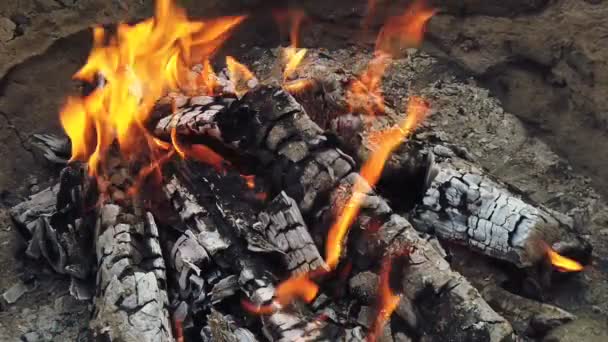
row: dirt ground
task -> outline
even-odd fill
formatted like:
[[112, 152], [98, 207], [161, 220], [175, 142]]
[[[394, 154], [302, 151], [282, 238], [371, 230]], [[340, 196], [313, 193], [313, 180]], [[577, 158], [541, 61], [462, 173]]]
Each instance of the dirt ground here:
[[[67, 282], [51, 274], [39, 275], [32, 279], [33, 270], [14, 258], [14, 253], [20, 246], [7, 215], [7, 209], [28, 194], [37, 191], [53, 181], [58, 173], [36, 156], [28, 142], [32, 134], [42, 132], [59, 132], [58, 111], [65, 94], [76, 89], [69, 78], [86, 57], [90, 42], [84, 19], [60, 32], [54, 30], [52, 13], [75, 14], [67, 4], [77, 2], [68, 0], [41, 0], [31, 1], [5, 0], [0, 6], [0, 56], [0, 112], [0, 228], [0, 294], [19, 281], [36, 282], [35, 290], [27, 293], [14, 304], [2, 303], [0, 307], [0, 341], [79, 341], [88, 320], [89, 308], [86, 303], [77, 303], [68, 295]], [[557, 210], [582, 217], [581, 233], [588, 237], [594, 248], [594, 262], [586, 271], [554, 289], [550, 301], [578, 315], [578, 319], [554, 331], [547, 341], [605, 341], [608, 333], [608, 208], [598, 193], [608, 193], [607, 189], [595, 189], [581, 167], [557, 155], [533, 130], [522, 123], [515, 115], [505, 112], [498, 100], [463, 73], [455, 74], [453, 66], [416, 51], [394, 63], [385, 81], [386, 97], [398, 108], [403, 108], [404, 101], [411, 94], [422, 95], [432, 103], [434, 113], [426, 125], [438, 139], [457, 143], [467, 148], [480, 164], [502, 180], [521, 189], [537, 201]], [[39, 18], [27, 25], [26, 17], [41, 8], [47, 8], [49, 35], [66, 35], [61, 39], [32, 40], [14, 45], [14, 32], [20, 24], [27, 33], [28, 27], [43, 28], [45, 23]], [[90, 6], [83, 16], [88, 20], [111, 20], [127, 14], [118, 1], [81, 1], [78, 6]], [[467, 267], [470, 256], [464, 254], [462, 259], [455, 258], [454, 266], [482, 289], [485, 275], [483, 267]], [[262, 69], [276, 57], [270, 51], [261, 49], [250, 53], [251, 58], [243, 60], [256, 69]], [[352, 49], [326, 52], [356, 70], [364, 67]], [[34, 57], [20, 58], [19, 49], [38, 49]], [[90, 3], [104, 3], [99, 11]], [[9, 18], [15, 27], [3, 20]], [[551, 133], [544, 131], [543, 138]], [[585, 131], [575, 133], [584, 136]]]

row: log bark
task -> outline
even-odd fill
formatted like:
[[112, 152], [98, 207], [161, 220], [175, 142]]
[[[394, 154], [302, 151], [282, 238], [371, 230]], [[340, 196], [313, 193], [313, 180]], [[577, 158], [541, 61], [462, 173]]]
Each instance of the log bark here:
[[545, 250], [541, 243], [546, 243], [559, 249], [561, 245], [583, 252], [590, 252], [590, 247], [575, 234], [571, 218], [525, 199], [513, 189], [496, 180], [476, 166], [455, 156], [450, 158], [443, 158], [432, 166], [436, 175], [425, 193], [421, 203], [413, 210], [412, 222], [418, 230], [437, 235], [442, 239], [466, 245], [486, 255], [507, 261], [519, 267], [531, 267], [546, 259]]
[[[221, 184], [203, 176], [173, 177], [165, 187], [166, 194], [188, 228], [185, 234], [189, 235], [187, 244], [196, 247], [186, 247], [185, 243], [175, 247], [176, 254], [172, 253], [174, 266], [178, 269], [182, 262], [181, 272], [191, 274], [188, 278], [190, 282], [198, 276], [191, 270], [201, 267], [201, 278], [210, 272], [202, 268], [209, 258], [215, 264], [220, 266], [222, 273], [234, 275], [240, 289], [255, 306], [271, 306], [274, 298], [276, 277], [272, 273], [276, 268], [267, 261], [273, 259], [263, 258], [257, 254], [259, 248], [250, 248], [249, 244], [250, 240], [242, 230], [252, 229], [256, 217], [241, 205], [217, 193], [226, 193]], [[271, 341], [290, 341], [295, 340], [310, 341], [320, 339], [331, 340], [347, 333], [348, 330], [330, 322], [324, 322], [313, 320], [314, 315], [305, 308], [294, 310], [283, 308], [261, 318], [264, 335]], [[269, 212], [278, 213], [286, 209], [289, 215], [294, 213], [282, 206], [293, 201], [287, 197], [278, 197], [261, 216]], [[211, 327], [204, 327], [203, 332], [207, 338], [212, 338]], [[201, 239], [212, 239], [223, 243], [202, 242]], [[241, 215], [241, 221], [230, 216], [235, 214]], [[197, 189], [196, 193], [205, 195], [196, 196], [189, 189]], [[188, 262], [184, 261], [184, 256], [188, 256]], [[242, 210], [234, 210], [236, 205]], [[269, 221], [266, 225], [275, 225]], [[198, 184], [193, 187], [190, 182]]]
[[[544, 242], [556, 249], [585, 261], [590, 258], [591, 246], [575, 234], [572, 218], [535, 203], [517, 190], [497, 180], [481, 168], [468, 161], [468, 154], [454, 146], [429, 143], [425, 141], [413, 141], [399, 148], [387, 163], [380, 189], [390, 195], [393, 187], [397, 187], [398, 201], [403, 202], [408, 209], [416, 205], [411, 222], [417, 230], [436, 235], [442, 239], [465, 245], [485, 255], [509, 262], [521, 268], [534, 266], [545, 260], [545, 251], [540, 243]], [[349, 106], [344, 100], [348, 87], [354, 76], [338, 72], [345, 69], [338, 61], [312, 53], [307, 57], [312, 60], [310, 66], [300, 71], [298, 82], [308, 80], [311, 85], [294, 92], [294, 96], [308, 110], [315, 114], [310, 116], [317, 123], [335, 135], [342, 145], [351, 151], [361, 160], [366, 160], [377, 146], [368, 139], [369, 133], [395, 125], [400, 118], [387, 105], [384, 116], [371, 116], [349, 111]], [[415, 192], [415, 196], [403, 196], [403, 190], [407, 185], [408, 193]], [[328, 118], [327, 108], [333, 109], [330, 113], [340, 113]], [[409, 197], [414, 197], [414, 203], [408, 203]]]
[[[204, 125], [216, 125], [220, 134], [215, 137], [226, 145], [236, 146], [241, 150], [257, 157], [261, 164], [262, 175], [270, 175], [275, 188], [283, 190], [298, 203], [299, 208], [313, 226], [313, 232], [323, 233], [315, 236], [325, 236], [326, 228], [335, 218], [336, 212], [356, 181], [365, 182], [355, 171], [355, 162], [339, 149], [307, 115], [293, 97], [279, 88], [262, 85], [245, 95], [237, 110], [232, 110], [216, 116], [197, 117], [209, 121]], [[507, 321], [491, 309], [478, 293], [462, 276], [451, 270], [449, 265], [435, 248], [417, 234], [405, 218], [393, 213], [388, 203], [368, 187], [364, 194], [362, 216], [380, 221], [380, 229], [368, 240], [359, 239], [356, 243], [368, 260], [406, 246], [415, 246], [416, 250], [412, 255], [412, 265], [405, 270], [401, 283], [406, 289], [407, 296], [412, 296], [418, 305], [426, 306], [432, 298], [440, 297], [439, 308], [446, 311], [445, 317], [451, 317], [445, 324], [432, 324], [433, 336], [443, 336], [447, 334], [465, 339], [501, 341], [512, 339], [512, 329]], [[175, 116], [186, 116], [191, 109], [185, 108]], [[428, 297], [428, 290], [434, 294]]]
[[260, 224], [253, 228], [263, 232], [268, 240], [272, 243], [284, 253], [284, 260], [290, 273], [294, 275], [300, 274], [327, 267], [311, 237], [306, 224], [294, 200], [287, 196], [285, 192], [281, 192], [269, 204], [266, 210], [259, 214], [258, 217]]

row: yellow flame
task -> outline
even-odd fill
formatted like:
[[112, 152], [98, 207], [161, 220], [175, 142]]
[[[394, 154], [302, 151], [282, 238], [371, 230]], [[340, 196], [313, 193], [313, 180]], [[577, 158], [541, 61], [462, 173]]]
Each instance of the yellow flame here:
[[91, 172], [95, 175], [107, 149], [116, 139], [123, 154], [140, 153], [144, 144], [138, 144], [143, 139], [149, 140], [147, 146], [157, 146], [143, 127], [154, 104], [169, 89], [181, 87], [187, 79], [193, 55], [202, 60], [207, 59], [227, 37], [227, 33], [245, 17], [222, 18], [206, 22], [189, 20], [184, 10], [178, 7], [170, 0], [157, 0], [155, 17], [133, 25], [119, 24], [114, 35], [110, 36], [102, 26], [93, 29], [93, 48], [85, 65], [73, 77], [77, 79], [93, 83], [98, 76], [104, 79], [104, 85], [83, 98], [70, 97], [66, 102], [60, 116], [63, 128], [72, 140], [73, 160], [87, 161]]
[[227, 55], [226, 60], [226, 64], [228, 71], [230, 79], [234, 85], [235, 89], [235, 93], [240, 96], [247, 92], [250, 88], [249, 87], [248, 82], [255, 78], [254, 74], [244, 65], [240, 63], [233, 57]]
[[295, 72], [307, 53], [307, 49], [298, 49], [294, 46], [283, 49], [284, 55], [285, 65], [283, 75], [284, 80], [285, 80], [292, 76]]
[[563, 272], [579, 272], [584, 269], [583, 265], [576, 261], [567, 257], [561, 255], [554, 250], [548, 245], [544, 243], [546, 253], [548, 258], [550, 262], [558, 271]]

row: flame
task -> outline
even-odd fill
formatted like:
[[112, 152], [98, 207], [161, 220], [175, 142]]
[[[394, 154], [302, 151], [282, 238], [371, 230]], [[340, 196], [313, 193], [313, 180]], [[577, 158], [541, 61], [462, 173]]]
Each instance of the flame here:
[[135, 144], [143, 138], [149, 141], [148, 146], [159, 146], [145, 130], [144, 124], [154, 104], [167, 90], [189, 85], [187, 77], [192, 59], [204, 60], [210, 57], [227, 37], [229, 31], [243, 20], [243, 16], [222, 18], [206, 22], [189, 20], [184, 10], [178, 7], [170, 0], [157, 0], [155, 17], [133, 25], [119, 24], [114, 35], [110, 35], [102, 26], [93, 29], [93, 48], [85, 65], [74, 75], [75, 79], [91, 82], [102, 76], [105, 83], [85, 97], [68, 97], [60, 115], [62, 126], [72, 141], [72, 160], [88, 161], [91, 174], [96, 174], [107, 149], [116, 140], [123, 155], [142, 153], [141, 144]]
[[246, 184], [249, 189], [254, 189], [255, 187], [255, 176], [253, 175], [241, 175], [241, 176], [245, 181]]
[[383, 260], [380, 274], [379, 287], [378, 310], [376, 317], [372, 325], [370, 334], [368, 336], [367, 340], [370, 342], [375, 342], [382, 333], [384, 326], [398, 305], [401, 299], [401, 295], [394, 294], [390, 286], [390, 273], [392, 266], [392, 257], [388, 256]]
[[250, 81], [255, 79], [254, 74], [244, 65], [240, 63], [233, 57], [227, 55], [226, 59], [226, 63], [230, 80], [233, 82], [235, 89], [235, 93], [240, 96], [247, 92], [250, 88], [249, 83]]
[[194, 144], [190, 145], [182, 144], [177, 138], [175, 127], [171, 132], [171, 141], [176, 152], [184, 159], [193, 159], [197, 161], [211, 166], [215, 168], [217, 172], [225, 172], [225, 166], [227, 166], [231, 164], [217, 153], [207, 146], [200, 144]]
[[298, 80], [283, 84], [283, 88], [288, 92], [292, 94], [295, 94], [305, 90], [307, 90], [313, 87], [314, 87], [315, 83], [313, 80], [309, 79], [300, 79]]
[[294, 46], [283, 49], [284, 57], [283, 55], [285, 65], [284, 69], [283, 74], [284, 81], [293, 75], [300, 64], [304, 58], [307, 52], [307, 49], [298, 49]]
[[576, 261], [567, 257], [561, 255], [554, 250], [547, 244], [543, 242], [543, 245], [549, 261], [559, 272], [579, 272], [584, 269], [583, 265]]
[[418, 47], [422, 42], [424, 35], [425, 26], [429, 19], [436, 13], [436, 9], [431, 8], [426, 5], [425, 1], [419, 0], [413, 3], [402, 15], [389, 18], [381, 30], [377, 38], [375, 50], [384, 52], [393, 56], [398, 53], [400, 49], [412, 47]]
[[377, 148], [363, 166], [360, 173], [362, 178], [355, 183], [352, 190], [352, 194], [341, 213], [334, 224], [330, 228], [326, 244], [326, 262], [332, 270], [338, 263], [342, 250], [342, 245], [349, 228], [355, 220], [359, 212], [364, 194], [368, 185], [373, 186], [377, 183], [386, 162], [393, 150], [402, 143], [425, 117], [428, 111], [428, 106], [420, 99], [415, 97], [410, 99], [407, 110], [407, 116], [400, 125], [382, 132], [375, 134], [375, 140], [379, 141]]
[[216, 90], [219, 85], [218, 78], [209, 60], [207, 58], [203, 63], [203, 67], [198, 77], [197, 82], [197, 87], [200, 88], [205, 89], [208, 95], [216, 95]]
[[[375, 55], [367, 68], [357, 80], [353, 80], [347, 92], [346, 97], [350, 112], [362, 111], [363, 114], [372, 115], [379, 113], [384, 113], [385, 109], [381, 87], [381, 81], [386, 69], [394, 56], [403, 48], [419, 46], [423, 40], [425, 24], [435, 14], [435, 9], [427, 7], [423, 1], [416, 1], [407, 9], [403, 15], [389, 18], [381, 30], [376, 40]], [[368, 14], [364, 20], [364, 26], [368, 25], [375, 10], [376, 0], [368, 0]]]
[[350, 112], [362, 111], [364, 114], [371, 115], [378, 113], [382, 113], [385, 111], [384, 100], [382, 93], [381, 84], [382, 77], [391, 60], [390, 56], [384, 53], [377, 53], [368, 65], [367, 69], [363, 72], [359, 78], [352, 81], [346, 95], [346, 101], [348, 104]]
[[279, 284], [275, 290], [275, 298], [270, 305], [257, 306], [246, 300], [242, 301], [243, 307], [250, 312], [256, 314], [270, 314], [288, 305], [298, 299], [300, 299], [307, 303], [309, 303], [313, 301], [317, 295], [319, 288], [317, 284], [311, 280], [309, 274], [302, 274], [288, 279]]
[[299, 38], [301, 25], [306, 17], [306, 15], [304, 11], [300, 9], [289, 9], [287, 10], [277, 10], [273, 11], [273, 15], [278, 25], [281, 32], [281, 35], [283, 38], [288, 21], [290, 24], [289, 34], [291, 46], [299, 46]]

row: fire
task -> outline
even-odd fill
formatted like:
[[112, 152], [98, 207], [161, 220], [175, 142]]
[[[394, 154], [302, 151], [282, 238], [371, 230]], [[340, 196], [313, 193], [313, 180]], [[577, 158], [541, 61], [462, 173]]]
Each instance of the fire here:
[[375, 50], [383, 52], [394, 56], [398, 53], [400, 49], [412, 47], [418, 47], [422, 42], [424, 35], [425, 25], [436, 12], [436, 10], [427, 6], [423, 0], [416, 0], [402, 15], [389, 18], [381, 30], [377, 38]]
[[559, 272], [578, 272], [582, 271], [584, 267], [578, 262], [574, 260], [567, 257], [561, 255], [554, 250], [547, 244], [543, 242], [543, 245], [549, 261]]
[[250, 82], [255, 79], [255, 75], [244, 65], [240, 63], [234, 58], [230, 56], [226, 56], [226, 64], [228, 71], [230, 80], [233, 82], [235, 88], [234, 90], [236, 94], [240, 96], [247, 92], [250, 88]]
[[385, 53], [379, 52], [370, 62], [367, 68], [358, 79], [353, 80], [347, 92], [346, 97], [350, 112], [362, 111], [364, 114], [371, 115], [378, 113], [383, 113], [385, 110], [381, 86], [381, 81], [385, 71], [392, 58]]
[[379, 287], [378, 310], [376, 317], [372, 325], [370, 334], [368, 336], [368, 342], [375, 342], [382, 333], [382, 331], [386, 323], [398, 305], [402, 296], [394, 294], [390, 286], [390, 273], [392, 266], [392, 257], [388, 256], [383, 260], [380, 275]]
[[285, 65], [284, 69], [283, 74], [284, 81], [293, 75], [300, 64], [304, 58], [307, 52], [307, 49], [298, 49], [294, 46], [283, 49], [284, 55]]
[[[419, 46], [423, 40], [425, 26], [428, 21], [435, 13], [435, 9], [427, 7], [423, 1], [415, 1], [402, 16], [390, 17], [381, 30], [376, 41], [375, 56], [358, 80], [352, 81], [346, 97], [350, 112], [361, 111], [368, 116], [385, 112], [384, 101], [380, 85], [382, 78], [392, 58], [398, 53], [400, 49]], [[364, 20], [364, 26], [368, 25], [375, 10], [376, 0], [368, 0], [368, 15]]]
[[425, 117], [428, 111], [428, 107], [420, 98], [411, 98], [408, 104], [407, 112], [407, 116], [399, 126], [387, 130], [374, 135], [374, 140], [378, 141], [377, 148], [363, 166], [360, 173], [363, 179], [356, 182], [353, 187], [351, 196], [345, 205], [343, 210], [329, 230], [326, 246], [326, 262], [331, 269], [335, 268], [339, 261], [342, 250], [343, 241], [347, 233], [349, 228], [356, 219], [360, 209], [362, 200], [368, 184], [373, 187], [378, 181], [385, 164], [393, 150], [401, 144], [414, 130], [417, 126]]
[[318, 285], [310, 279], [309, 275], [303, 274], [290, 278], [279, 284], [275, 290], [275, 298], [271, 304], [263, 306], [256, 306], [247, 301], [243, 301], [242, 303], [245, 309], [256, 314], [270, 314], [288, 305], [298, 299], [300, 299], [307, 303], [309, 303], [313, 301], [317, 294], [319, 289]]
[[68, 97], [60, 116], [62, 125], [72, 142], [72, 160], [88, 161], [91, 174], [97, 174], [106, 151], [115, 140], [125, 156], [141, 152], [142, 145], [138, 144], [142, 138], [148, 140], [147, 146], [159, 146], [146, 131], [143, 125], [155, 103], [167, 90], [190, 85], [185, 83], [193, 60], [203, 61], [208, 59], [227, 37], [229, 31], [243, 20], [243, 16], [222, 18], [206, 22], [189, 20], [184, 10], [176, 6], [169, 0], [157, 0], [155, 17], [133, 25], [119, 24], [113, 36], [102, 27], [96, 27], [93, 31], [93, 48], [85, 65], [75, 74], [74, 78], [92, 83], [101, 76], [105, 83], [85, 97]]

